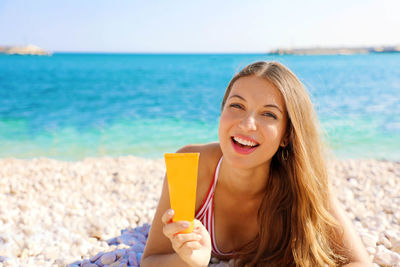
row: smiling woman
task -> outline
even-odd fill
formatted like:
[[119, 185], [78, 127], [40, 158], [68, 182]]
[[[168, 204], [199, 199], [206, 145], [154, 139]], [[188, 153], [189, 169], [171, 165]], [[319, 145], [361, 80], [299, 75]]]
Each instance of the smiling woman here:
[[334, 266], [346, 264], [350, 266], [366, 266], [371, 265], [366, 251], [343, 211], [330, 187], [324, 157], [324, 149], [319, 132], [318, 121], [306, 90], [294, 74], [281, 64], [274, 62], [256, 62], [246, 67], [231, 80], [222, 102], [219, 130], [219, 142], [202, 145], [188, 145], [177, 152], [200, 152], [196, 204], [195, 227], [192, 233], [185, 234], [179, 233], [190, 225], [186, 221], [171, 222], [175, 212], [170, 209], [168, 187], [165, 181], [144, 253], [141, 266], [207, 266], [211, 255], [224, 260], [233, 259], [236, 266]]
[[[285, 102], [279, 90], [271, 83], [267, 80], [263, 78], [255, 76], [248, 76], [237, 80], [232, 86], [229, 93], [229, 98], [226, 93], [224, 99], [219, 128], [219, 138], [222, 151], [234, 150], [238, 153], [228, 153], [224, 158], [235, 166], [243, 166], [248, 163], [250, 165], [246, 167], [262, 165], [269, 166], [272, 158], [279, 146], [286, 142], [288, 137], [284, 136], [288, 118], [286, 112]], [[245, 140], [244, 146], [251, 141], [254, 145], [250, 147], [242, 146], [240, 140]], [[248, 154], [251, 153], [248, 157], [241, 157], [241, 154]], [[262, 163], [269, 162], [266, 164]]]

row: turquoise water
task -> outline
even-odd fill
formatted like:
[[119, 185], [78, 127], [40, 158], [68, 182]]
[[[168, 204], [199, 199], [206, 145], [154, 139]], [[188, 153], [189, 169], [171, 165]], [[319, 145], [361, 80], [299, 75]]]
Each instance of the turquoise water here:
[[23, 56], [0, 56], [0, 157], [32, 158], [41, 156], [67, 160], [78, 160], [86, 157], [132, 155], [159, 158], [166, 152], [172, 152], [185, 144], [216, 141], [221, 98], [231, 77], [242, 67], [255, 60], [278, 60], [291, 68], [308, 87], [330, 146], [339, 158], [368, 158], [400, 160], [400, 54], [387, 54], [316, 56], [219, 55], [102, 54], [55, 54], [49, 57]]

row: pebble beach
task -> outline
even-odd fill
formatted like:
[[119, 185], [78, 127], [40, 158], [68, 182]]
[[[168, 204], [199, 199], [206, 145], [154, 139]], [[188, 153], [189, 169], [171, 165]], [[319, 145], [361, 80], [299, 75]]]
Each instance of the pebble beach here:
[[[0, 266], [65, 266], [78, 267], [113, 266], [139, 266], [150, 225], [157, 205], [165, 170], [164, 159], [148, 159], [129, 156], [116, 158], [88, 158], [81, 161], [67, 162], [44, 158], [26, 160], [14, 159], [0, 159]], [[329, 172], [339, 198], [355, 228], [360, 235], [372, 259], [376, 266], [400, 266], [400, 162], [371, 160], [335, 160], [330, 162]], [[221, 262], [213, 258], [209, 266], [231, 266], [233, 262]]]

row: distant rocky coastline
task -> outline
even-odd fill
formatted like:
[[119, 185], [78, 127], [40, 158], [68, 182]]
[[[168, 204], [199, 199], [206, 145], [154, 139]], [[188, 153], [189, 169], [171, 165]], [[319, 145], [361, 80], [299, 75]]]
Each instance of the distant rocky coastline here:
[[24, 46], [0, 46], [0, 54], [19, 55], [51, 55], [51, 53], [44, 50], [34, 45], [28, 45]]
[[290, 54], [295, 55], [336, 55], [340, 54], [341, 55], [357, 54], [380, 53], [400, 53], [400, 45], [397, 46], [385, 46], [363, 47], [352, 47], [354, 48], [339, 47], [323, 48], [325, 47], [303, 48], [281, 48], [270, 51], [268, 54], [275, 55], [279, 54], [280, 55]]
[[[395, 46], [382, 46], [360, 47], [323, 47], [301, 48], [280, 48], [269, 51], [267, 54], [272, 55], [344, 55], [359, 54], [382, 53], [400, 53], [400, 45]], [[52, 53], [47, 51], [37, 46], [33, 45], [26, 45], [24, 46], [0, 46], [0, 54], [17, 55], [52, 55]]]

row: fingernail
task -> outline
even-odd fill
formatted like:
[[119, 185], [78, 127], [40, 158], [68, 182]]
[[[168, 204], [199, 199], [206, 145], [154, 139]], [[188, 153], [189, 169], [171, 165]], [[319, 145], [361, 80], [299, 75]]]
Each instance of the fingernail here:
[[174, 212], [171, 208], [168, 212], [168, 215], [172, 216], [174, 213]]
[[183, 221], [182, 226], [186, 228], [190, 226], [190, 223], [188, 222], [184, 222]]

